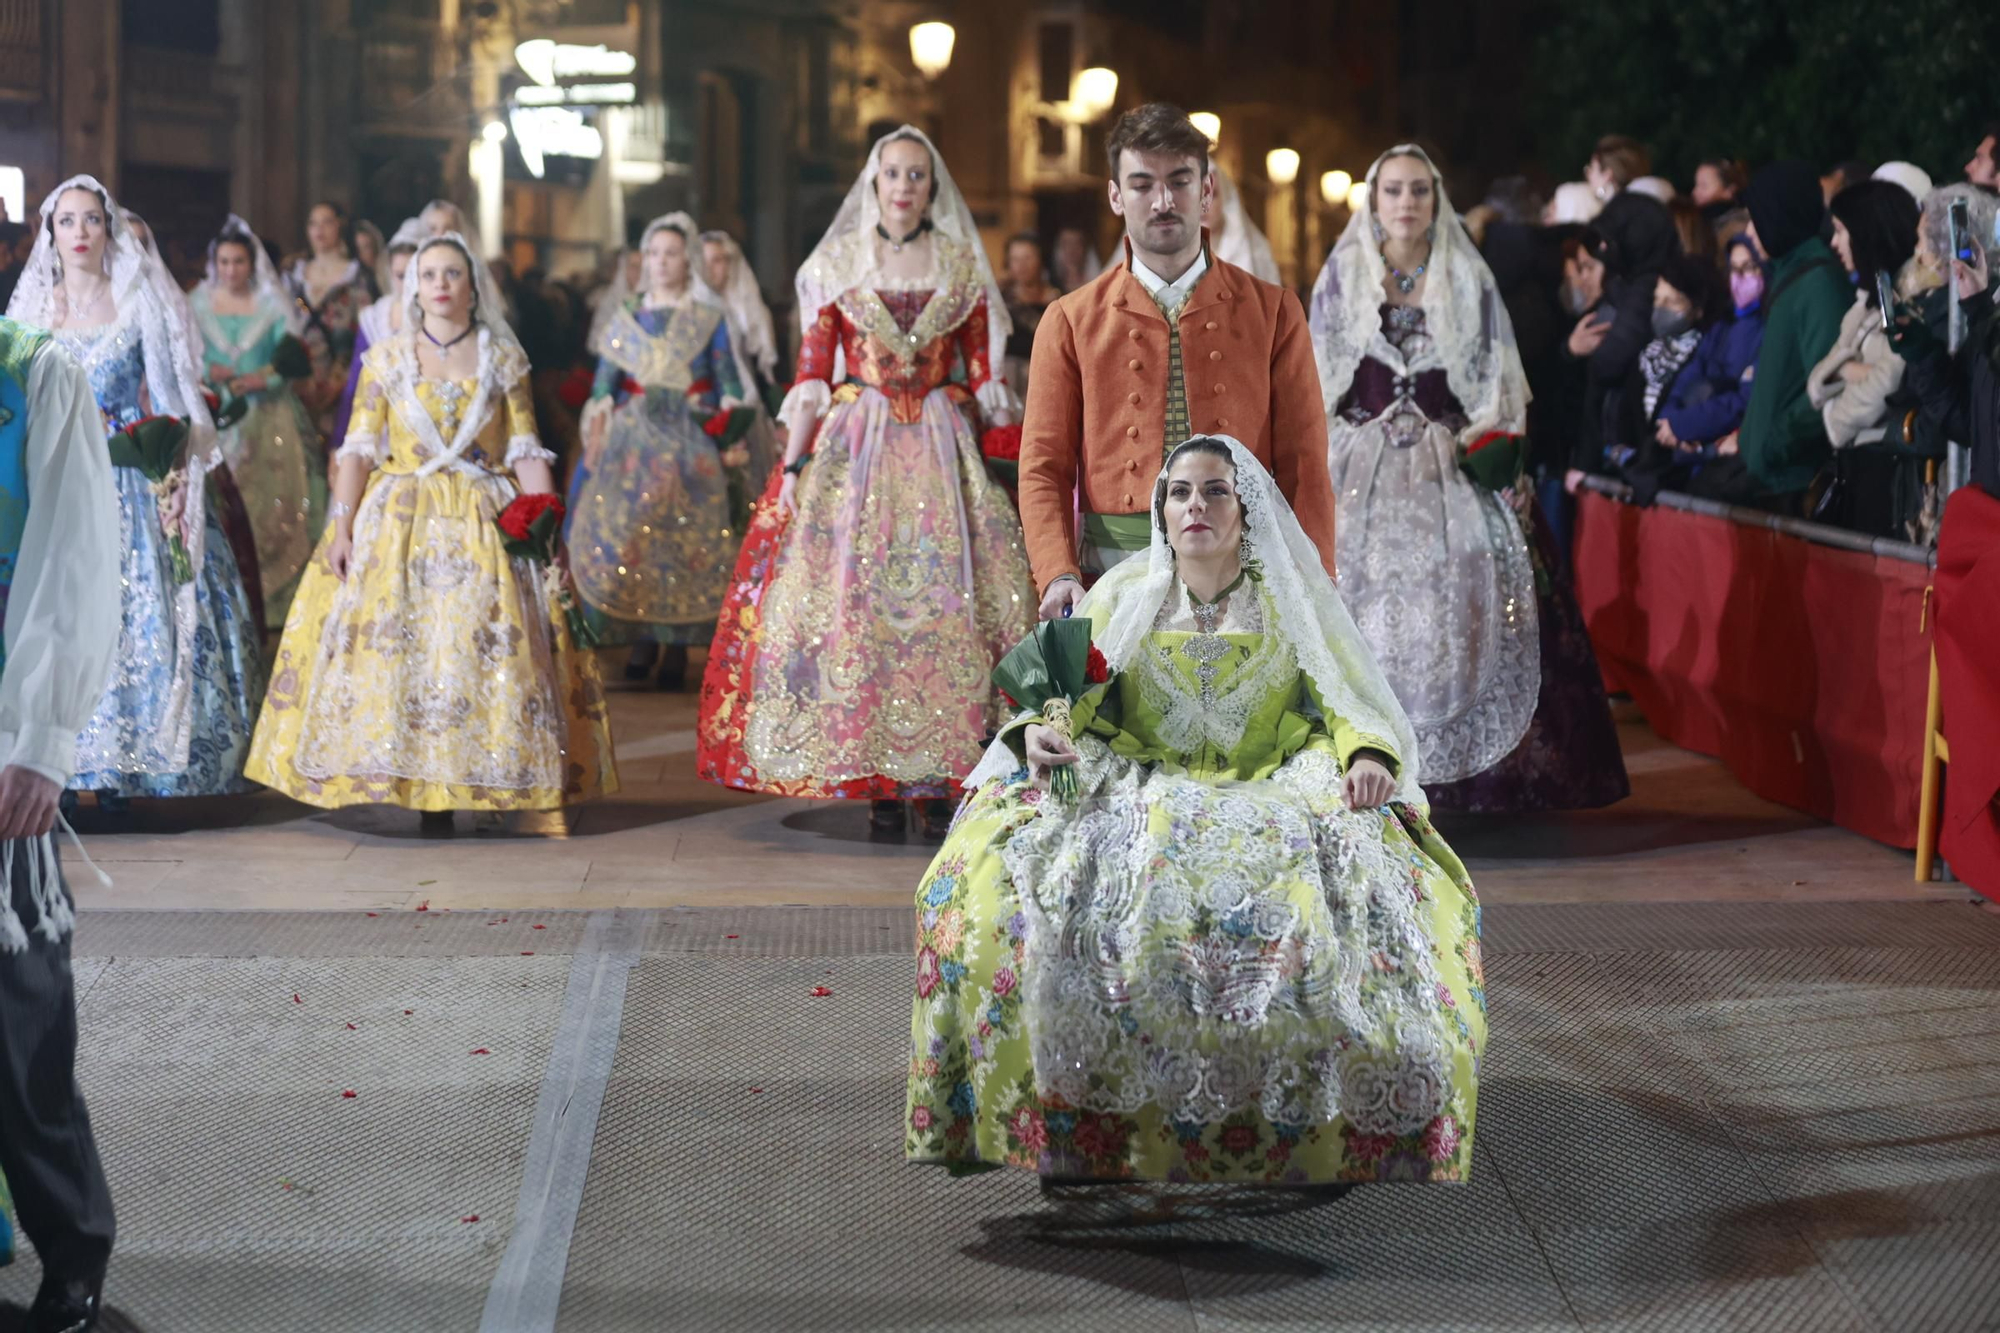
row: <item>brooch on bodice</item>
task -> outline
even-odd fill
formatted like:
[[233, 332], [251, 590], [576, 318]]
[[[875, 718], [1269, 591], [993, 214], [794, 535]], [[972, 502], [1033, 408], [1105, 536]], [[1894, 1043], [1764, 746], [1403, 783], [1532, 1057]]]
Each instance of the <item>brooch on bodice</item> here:
[[1181, 652], [1197, 664], [1196, 672], [1201, 703], [1205, 707], [1213, 707], [1217, 698], [1215, 684], [1220, 662], [1232, 652], [1232, 645], [1218, 633], [1219, 606], [1215, 603], [1203, 604], [1190, 597], [1198, 631], [1183, 644]]

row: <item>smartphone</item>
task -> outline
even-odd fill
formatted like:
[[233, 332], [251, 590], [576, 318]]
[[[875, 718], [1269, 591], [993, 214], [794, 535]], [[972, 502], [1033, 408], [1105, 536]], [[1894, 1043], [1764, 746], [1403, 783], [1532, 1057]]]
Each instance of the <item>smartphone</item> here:
[[1878, 313], [1882, 329], [1886, 332], [1892, 330], [1894, 323], [1895, 301], [1893, 280], [1887, 271], [1878, 269], [1875, 274], [1875, 287], [1878, 304]]
[[1969, 215], [1969, 201], [1961, 197], [1950, 200], [1948, 215], [1949, 241], [1952, 254], [1960, 261], [1970, 265], [1976, 263], [1977, 246], [1970, 234]]

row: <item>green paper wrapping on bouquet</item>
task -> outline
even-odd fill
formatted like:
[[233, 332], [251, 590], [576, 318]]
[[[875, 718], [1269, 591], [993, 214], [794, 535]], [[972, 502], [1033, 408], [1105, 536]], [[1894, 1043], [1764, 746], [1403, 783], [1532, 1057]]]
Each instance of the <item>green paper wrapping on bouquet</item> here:
[[217, 431], [227, 430], [239, 423], [247, 414], [250, 404], [247, 396], [230, 394], [210, 386], [207, 391], [215, 398], [210, 411]]
[[[1075, 741], [1069, 725], [1071, 707], [1092, 686], [1109, 678], [1104, 658], [1091, 642], [1091, 624], [1086, 618], [1076, 617], [1046, 621], [1006, 655], [990, 674], [993, 681], [1012, 702], [1040, 713], [1046, 723], [1067, 741]], [[1062, 800], [1073, 800], [1078, 792], [1074, 764], [1054, 768], [1050, 774], [1050, 793]]]
[[502, 534], [502, 549], [512, 558], [525, 559], [542, 566], [545, 590], [563, 611], [573, 645], [581, 652], [599, 647], [600, 637], [590, 624], [570, 587], [566, 571], [557, 557], [565, 512], [561, 499], [551, 493], [518, 494], [495, 518], [495, 523]]
[[[189, 419], [158, 415], [141, 419], [108, 437], [108, 457], [113, 466], [138, 469], [152, 484], [155, 498], [161, 502], [174, 487], [184, 483], [182, 456], [190, 431]], [[182, 585], [193, 580], [191, 557], [179, 531], [167, 531], [163, 525], [174, 583]]]
[[271, 363], [273, 371], [282, 378], [289, 380], [310, 378], [313, 372], [309, 351], [295, 335], [287, 334], [281, 338], [273, 352]]
[[739, 406], [733, 408], [706, 413], [697, 409], [694, 413], [696, 421], [718, 450], [726, 450], [742, 440], [755, 422], [756, 412], [754, 407]]
[[1510, 488], [1520, 478], [1526, 459], [1526, 441], [1524, 437], [1500, 432], [1489, 432], [1473, 443], [1459, 461], [1460, 468], [1474, 483], [1494, 492]]

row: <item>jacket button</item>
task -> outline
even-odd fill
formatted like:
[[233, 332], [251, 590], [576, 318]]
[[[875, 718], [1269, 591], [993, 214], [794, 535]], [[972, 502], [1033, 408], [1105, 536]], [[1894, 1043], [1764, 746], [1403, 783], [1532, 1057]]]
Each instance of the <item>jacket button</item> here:
[[1226, 417], [1218, 417], [1216, 420], [1217, 429], [1226, 429], [1228, 425], [1228, 421]]
[[1131, 359], [1128, 363], [1130, 370], [1137, 371], [1142, 368], [1142, 362], [1137, 359]]
[[1140, 393], [1134, 392], [1129, 395], [1130, 404], [1137, 405], [1142, 401]]
[[1129, 512], [1134, 502], [1132, 494], [1128, 492], [1124, 494], [1122, 502]]
[[1218, 384], [1214, 386], [1213, 393], [1219, 397], [1224, 391], [1224, 385]]
[[1218, 349], [1209, 354], [1211, 361], [1218, 361], [1222, 358], [1222, 354]]
[[1127, 468], [1128, 472], [1136, 471], [1137, 465], [1136, 460], [1128, 459], [1127, 462]]
[[1218, 328], [1218, 324], [1214, 321], [1208, 321], [1205, 325], [1206, 330], [1213, 331]]
[[1134, 426], [1128, 426], [1126, 433], [1128, 437], [1136, 439], [1139, 433], [1138, 427]]
[[1130, 338], [1136, 342], [1141, 340], [1143, 336], [1142, 332], [1138, 329], [1134, 329], [1130, 331]]

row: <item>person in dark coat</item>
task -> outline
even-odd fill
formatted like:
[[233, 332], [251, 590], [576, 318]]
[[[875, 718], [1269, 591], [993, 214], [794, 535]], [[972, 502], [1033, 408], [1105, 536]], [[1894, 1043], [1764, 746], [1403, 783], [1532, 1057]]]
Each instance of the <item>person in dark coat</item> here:
[[1752, 219], [1750, 237], [1770, 259], [1764, 334], [1744, 420], [1738, 434], [1717, 446], [1721, 457], [1695, 480], [1694, 493], [1731, 503], [1756, 506], [1799, 516], [1806, 493], [1831, 453], [1823, 422], [1807, 393], [1808, 376], [1837, 338], [1853, 292], [1845, 270], [1821, 234], [1827, 212], [1817, 173], [1800, 161], [1782, 161], [1760, 170], [1745, 195]]
[[1667, 208], [1648, 195], [1627, 191], [1613, 198], [1590, 226], [1591, 248], [1605, 269], [1603, 303], [1577, 323], [1567, 342], [1568, 354], [1584, 363], [1585, 392], [1582, 416], [1572, 454], [1568, 481], [1571, 491], [1584, 473], [1606, 470], [1605, 448], [1619, 444], [1622, 390], [1652, 338], [1653, 297], [1661, 270], [1680, 249], [1678, 234]]

